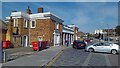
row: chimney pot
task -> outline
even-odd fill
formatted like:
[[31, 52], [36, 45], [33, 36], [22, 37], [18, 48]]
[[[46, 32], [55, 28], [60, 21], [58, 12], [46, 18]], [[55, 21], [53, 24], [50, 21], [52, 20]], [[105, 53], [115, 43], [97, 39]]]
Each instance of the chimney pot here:
[[41, 7], [42, 8], [38, 8], [38, 13], [43, 13], [43, 8]]

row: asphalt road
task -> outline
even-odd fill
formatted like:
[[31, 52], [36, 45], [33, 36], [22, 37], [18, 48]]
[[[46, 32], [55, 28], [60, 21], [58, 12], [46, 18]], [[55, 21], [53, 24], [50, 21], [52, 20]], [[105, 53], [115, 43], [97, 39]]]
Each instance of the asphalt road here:
[[60, 57], [54, 62], [52, 66], [118, 66], [118, 55], [114, 55], [105, 53], [93, 53], [85, 52], [84, 49], [76, 49], [70, 48], [65, 50], [64, 50]]
[[[106, 53], [93, 53], [85, 52], [84, 49], [75, 49], [71, 47], [69, 48], [68, 48], [64, 50], [63, 51], [63, 52], [59, 57], [52, 65], [53, 66], [109, 66], [109, 67], [114, 68], [115, 68], [115, 67], [111, 67], [111, 66], [118, 66], [118, 54], [116, 55], [114, 55]], [[94, 44], [96, 41], [95, 39]], [[119, 68], [117, 67], [116, 68]]]

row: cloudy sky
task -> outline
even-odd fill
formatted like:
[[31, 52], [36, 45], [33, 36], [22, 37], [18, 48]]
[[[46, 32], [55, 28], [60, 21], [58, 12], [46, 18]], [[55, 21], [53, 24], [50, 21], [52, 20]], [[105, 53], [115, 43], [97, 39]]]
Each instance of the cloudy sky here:
[[37, 13], [37, 9], [38, 7], [42, 7], [44, 8], [44, 12], [48, 12], [49, 11], [53, 13], [58, 16], [64, 20], [64, 24], [68, 25], [69, 24], [74, 24], [78, 26], [79, 27], [79, 31], [88, 32], [94, 32], [95, 29], [112, 28], [114, 28], [117, 24], [118, 26], [118, 3], [116, 2], [17, 2], [19, 3], [15, 2], [3, 2], [2, 5], [2, 18], [5, 19], [5, 17], [10, 15], [10, 12], [14, 10], [21, 11], [25, 12], [27, 8], [28, 4], [29, 5], [33, 13]]

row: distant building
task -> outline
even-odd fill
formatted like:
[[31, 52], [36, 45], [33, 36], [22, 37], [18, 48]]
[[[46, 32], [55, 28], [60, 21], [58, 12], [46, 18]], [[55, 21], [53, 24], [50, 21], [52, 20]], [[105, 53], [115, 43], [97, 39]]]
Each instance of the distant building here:
[[103, 29], [103, 34], [106, 36], [110, 36], [111, 37], [116, 36], [116, 34], [115, 29]]
[[95, 34], [100, 34], [98, 33], [103, 34], [103, 30], [101, 29], [97, 29], [96, 31], [95, 29]]
[[95, 34], [100, 34], [98, 33], [105, 35], [103, 36], [107, 36], [111, 37], [116, 36], [116, 34], [115, 29], [97, 29], [99, 30], [95, 30]]
[[78, 36], [78, 40], [83, 40], [85, 36], [85, 33], [84, 33], [80, 31], [79, 30], [77, 34]]

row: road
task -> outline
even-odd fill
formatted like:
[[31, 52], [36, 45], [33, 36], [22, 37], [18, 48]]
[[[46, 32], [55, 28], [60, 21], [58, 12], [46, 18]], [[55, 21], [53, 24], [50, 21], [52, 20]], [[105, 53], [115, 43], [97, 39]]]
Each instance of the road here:
[[[112, 68], [112, 66], [119, 66], [118, 65], [118, 54], [116, 55], [114, 55], [106, 53], [93, 53], [85, 52], [84, 49], [75, 49], [71, 47], [68, 48], [62, 51], [64, 52], [58, 57], [60, 58], [57, 58], [57, 61], [56, 59], [52, 65], [53, 66], [108, 66]], [[94, 42], [96, 42], [95, 40]], [[119, 67], [115, 67], [117, 68]]]

